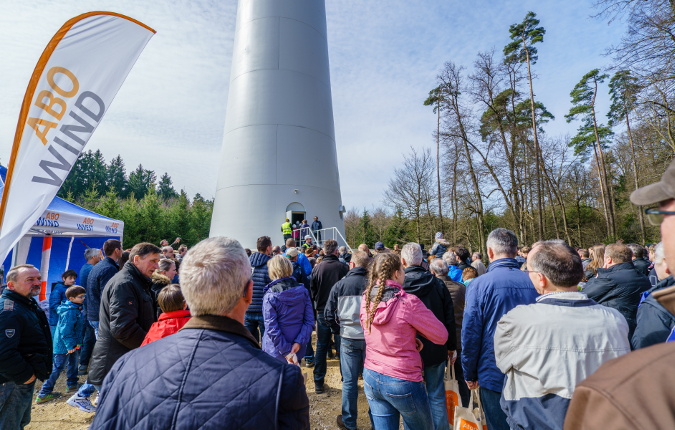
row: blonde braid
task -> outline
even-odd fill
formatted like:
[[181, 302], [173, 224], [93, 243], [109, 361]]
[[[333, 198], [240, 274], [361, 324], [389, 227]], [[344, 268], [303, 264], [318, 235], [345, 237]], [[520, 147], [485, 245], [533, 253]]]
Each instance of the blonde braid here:
[[[369, 285], [366, 294], [366, 309], [368, 316], [366, 324], [370, 335], [374, 315], [386, 288], [386, 281], [390, 279], [394, 272], [400, 269], [401, 265], [400, 258], [395, 254], [389, 252], [384, 254], [378, 254], [376, 257], [369, 275]], [[371, 299], [370, 297], [373, 286], [376, 285], [376, 277], [379, 282], [378, 291], [375, 298], [372, 302], [373, 306], [371, 308]]]

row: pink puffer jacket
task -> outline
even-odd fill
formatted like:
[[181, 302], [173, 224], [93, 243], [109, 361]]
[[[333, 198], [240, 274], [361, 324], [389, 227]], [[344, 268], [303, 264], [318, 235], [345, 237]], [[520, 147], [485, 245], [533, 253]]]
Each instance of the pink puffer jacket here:
[[[375, 312], [370, 330], [367, 327], [368, 313], [366, 309], [365, 293], [361, 303], [360, 320], [365, 333], [366, 351], [365, 368], [392, 377], [408, 381], [419, 382], [423, 380], [422, 375], [423, 364], [419, 353], [416, 349], [415, 337], [417, 333], [437, 344], [446, 344], [448, 333], [445, 327], [423, 303], [414, 295], [406, 294], [401, 285], [394, 281], [387, 280], [385, 292]], [[371, 297], [375, 297], [379, 286], [375, 286], [371, 293]]]

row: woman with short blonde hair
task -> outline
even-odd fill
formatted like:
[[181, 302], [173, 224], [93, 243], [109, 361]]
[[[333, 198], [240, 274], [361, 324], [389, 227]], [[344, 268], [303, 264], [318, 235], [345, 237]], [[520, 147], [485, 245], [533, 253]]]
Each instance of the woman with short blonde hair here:
[[307, 343], [311, 341], [311, 336], [315, 320], [308, 289], [298, 282], [292, 277], [293, 267], [289, 259], [283, 255], [278, 255], [267, 261], [268, 272], [272, 282], [264, 288], [263, 305], [263, 315], [266, 329], [262, 341], [262, 349], [271, 356], [285, 362], [294, 363], [293, 354], [295, 354], [295, 358], [305, 356]]

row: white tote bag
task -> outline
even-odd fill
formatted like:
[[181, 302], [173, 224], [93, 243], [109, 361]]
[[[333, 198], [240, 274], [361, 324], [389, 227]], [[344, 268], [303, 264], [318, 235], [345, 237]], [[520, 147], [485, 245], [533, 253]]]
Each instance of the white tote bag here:
[[[460, 405], [456, 407], [454, 417], [454, 423], [453, 430], [486, 430], [487, 428], [482, 410], [482, 408], [478, 399], [479, 395], [476, 388], [475, 390], [471, 390], [471, 395], [469, 407], [465, 408]], [[473, 408], [474, 404], [477, 404], [477, 408]]]
[[453, 365], [448, 360], [448, 364], [446, 367], [446, 371], [444, 380], [446, 403], [450, 427], [451, 430], [453, 429], [455, 410], [456, 407], [462, 405], [459, 401], [459, 385], [456, 379]]

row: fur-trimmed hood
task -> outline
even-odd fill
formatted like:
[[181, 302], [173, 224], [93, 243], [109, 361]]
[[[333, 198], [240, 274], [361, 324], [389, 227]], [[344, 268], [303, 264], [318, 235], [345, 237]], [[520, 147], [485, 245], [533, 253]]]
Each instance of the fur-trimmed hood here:
[[153, 273], [151, 279], [153, 283], [153, 284], [157, 284], [170, 285], [172, 281], [166, 276], [162, 274], [157, 270]]
[[446, 240], [441, 238], [442, 239], [436, 239], [436, 243], [438, 243], [446, 247], [450, 247], [451, 245], [449, 244], [451, 243]]

